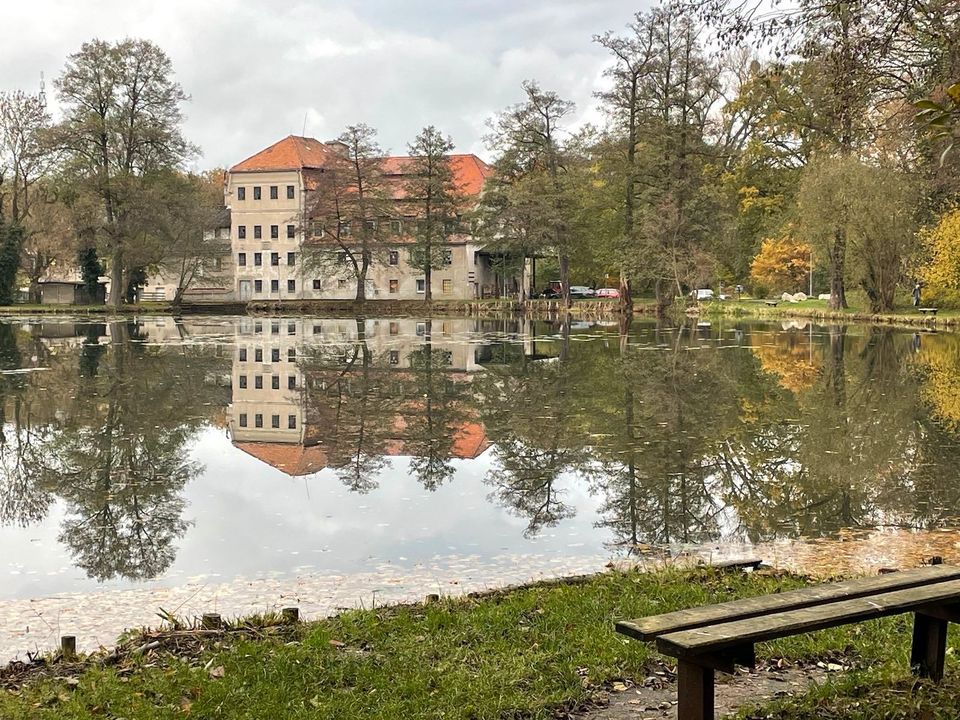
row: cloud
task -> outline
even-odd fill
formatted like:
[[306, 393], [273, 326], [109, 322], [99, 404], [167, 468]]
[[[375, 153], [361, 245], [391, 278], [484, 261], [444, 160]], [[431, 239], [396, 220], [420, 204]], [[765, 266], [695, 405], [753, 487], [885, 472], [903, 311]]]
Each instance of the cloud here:
[[290, 133], [306, 132], [322, 139], [335, 137], [345, 125], [363, 121], [379, 129], [382, 145], [400, 154], [422, 126], [432, 123], [453, 136], [459, 150], [491, 154], [481, 143], [487, 117], [521, 98], [520, 82], [530, 78], [578, 103], [577, 122], [598, 120], [593, 95], [608, 57], [591, 41], [593, 34], [623, 27], [637, 8], [629, 8], [620, 0], [403, 0], [368, 0], [358, 3], [307, 0], [272, 3], [250, 0], [170, 0], [160, 3], [137, 0], [36, 0], [7, 7], [0, 35], [0, 89], [35, 89], [42, 71], [50, 79], [60, 74], [66, 56], [92, 37], [114, 40], [129, 36], [150, 38], [171, 56], [179, 80], [192, 98], [186, 109], [185, 133], [203, 149], [198, 167], [230, 165]]

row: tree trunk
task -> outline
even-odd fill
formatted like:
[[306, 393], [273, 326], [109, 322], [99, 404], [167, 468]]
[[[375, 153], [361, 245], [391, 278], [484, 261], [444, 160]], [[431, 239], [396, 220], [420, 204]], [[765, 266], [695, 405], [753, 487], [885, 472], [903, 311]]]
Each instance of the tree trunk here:
[[427, 250], [427, 258], [424, 269], [425, 285], [424, 300], [429, 303], [432, 299], [432, 291], [431, 287], [432, 279], [431, 246], [428, 243]]
[[561, 253], [558, 258], [563, 306], [566, 310], [571, 307], [571, 301], [569, 281], [569, 259], [565, 253]]
[[633, 308], [632, 288], [630, 279], [627, 276], [625, 270], [621, 269], [620, 273], [619, 294], [620, 292], [619, 305], [621, 314], [627, 316], [632, 315], [634, 307]]
[[846, 232], [841, 228], [836, 228], [833, 245], [831, 249], [830, 288], [830, 299], [828, 307], [832, 310], [840, 310], [848, 307], [845, 295], [844, 279], [846, 244]]
[[110, 276], [111, 289], [110, 294], [110, 305], [115, 308], [121, 307], [126, 289], [123, 280], [122, 251], [116, 246], [111, 259]]

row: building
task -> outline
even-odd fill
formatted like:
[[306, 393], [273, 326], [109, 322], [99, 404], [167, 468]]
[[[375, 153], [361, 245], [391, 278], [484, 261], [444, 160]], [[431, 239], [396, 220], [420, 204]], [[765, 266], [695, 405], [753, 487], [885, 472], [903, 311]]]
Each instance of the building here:
[[[230, 168], [225, 182], [225, 200], [231, 211], [231, 241], [235, 297], [242, 301], [271, 301], [325, 299], [352, 299], [356, 293], [356, 280], [348, 273], [305, 271], [301, 260], [306, 231], [312, 243], [323, 237], [324, 229], [307, 216], [322, 188], [323, 173], [342, 160], [343, 147], [337, 142], [321, 142], [312, 138], [289, 136]], [[409, 262], [410, 235], [416, 218], [409, 215], [409, 204], [402, 189], [411, 167], [410, 157], [389, 157], [382, 159], [382, 171], [390, 194], [389, 203], [392, 210], [375, 222], [389, 239], [379, 243], [387, 249], [379, 254], [368, 275], [366, 297], [370, 299], [422, 299], [425, 292], [423, 273]], [[497, 277], [494, 260], [475, 240], [464, 223], [459, 225], [462, 230], [449, 237], [449, 264], [433, 271], [432, 294], [435, 299], [461, 300], [494, 295], [515, 285]], [[474, 155], [452, 155], [451, 159], [457, 183], [471, 205], [479, 198], [491, 168]]]

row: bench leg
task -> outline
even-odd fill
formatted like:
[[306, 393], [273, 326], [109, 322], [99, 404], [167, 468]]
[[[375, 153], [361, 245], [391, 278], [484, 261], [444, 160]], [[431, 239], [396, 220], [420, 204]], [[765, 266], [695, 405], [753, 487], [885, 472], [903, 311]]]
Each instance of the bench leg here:
[[948, 622], [943, 619], [932, 617], [918, 611], [915, 615], [911, 656], [911, 666], [920, 677], [930, 678], [938, 682], [943, 678]]
[[714, 720], [714, 670], [680, 659], [678, 663], [678, 720]]

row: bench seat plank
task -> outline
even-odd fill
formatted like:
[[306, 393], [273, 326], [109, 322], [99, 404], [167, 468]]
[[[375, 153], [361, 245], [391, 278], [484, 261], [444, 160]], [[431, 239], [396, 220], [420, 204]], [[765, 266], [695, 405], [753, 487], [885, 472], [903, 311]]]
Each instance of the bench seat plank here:
[[797, 609], [662, 635], [657, 640], [657, 649], [670, 656], [690, 658], [702, 653], [719, 651], [727, 648], [799, 634], [910, 611], [922, 611], [925, 606], [960, 602], [960, 579], [941, 582]]
[[643, 641], [652, 640], [664, 634], [764, 615], [771, 613], [825, 604], [896, 590], [960, 579], [960, 567], [936, 565], [873, 577], [862, 578], [799, 589], [776, 594], [742, 599], [701, 607], [682, 610], [654, 616], [618, 622], [616, 628], [618, 632]]

